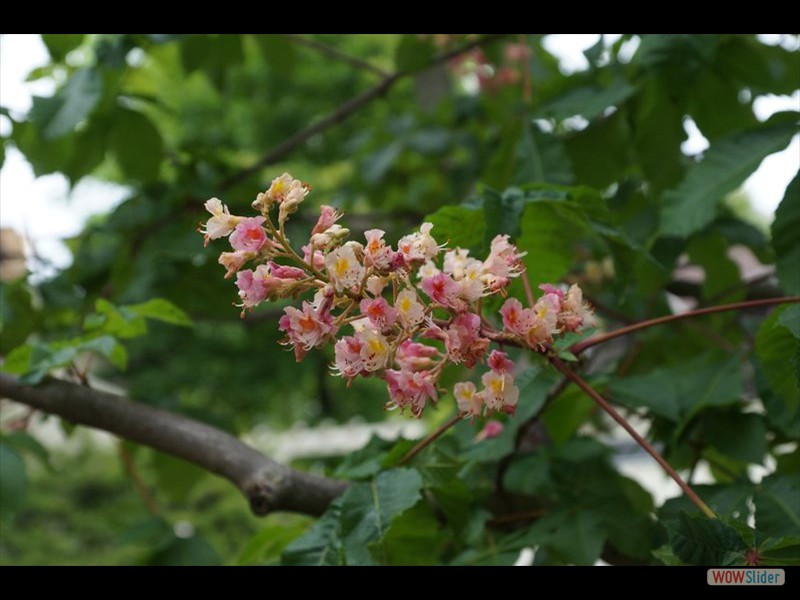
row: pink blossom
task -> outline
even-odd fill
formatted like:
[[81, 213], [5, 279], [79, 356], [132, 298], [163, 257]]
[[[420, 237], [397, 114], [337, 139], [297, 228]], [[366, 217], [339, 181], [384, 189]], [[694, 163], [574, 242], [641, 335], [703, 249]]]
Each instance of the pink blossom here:
[[383, 331], [391, 327], [397, 321], [398, 315], [398, 311], [390, 306], [384, 298], [379, 297], [374, 299], [363, 299], [360, 303], [360, 309], [362, 314], [369, 318], [372, 323], [380, 330]]
[[538, 286], [540, 290], [541, 290], [546, 294], [554, 294], [558, 297], [560, 301], [564, 300], [565, 296], [564, 292], [559, 288], [549, 283], [545, 283]]
[[311, 233], [312, 235], [325, 232], [327, 230], [337, 221], [342, 217], [342, 214], [334, 207], [327, 205], [321, 205], [320, 210], [321, 214]]
[[418, 264], [436, 257], [440, 249], [436, 241], [430, 234], [434, 224], [427, 222], [422, 224], [419, 231], [403, 237], [398, 243], [398, 252], [403, 255], [405, 262], [409, 264], [414, 263]]
[[509, 373], [500, 373], [490, 370], [482, 375], [482, 382], [485, 387], [483, 391], [486, 406], [489, 410], [502, 411], [506, 412], [510, 414], [514, 414], [519, 396], [519, 390], [514, 384], [514, 379]]
[[508, 242], [509, 235], [498, 235], [492, 241], [489, 255], [483, 264], [486, 282], [491, 291], [496, 292], [507, 286], [511, 278], [518, 277], [525, 269], [521, 259], [528, 253], [519, 253], [514, 245]]
[[434, 402], [438, 399], [436, 389], [433, 383], [434, 378], [430, 372], [426, 371], [409, 372], [404, 370], [388, 370], [383, 374], [388, 386], [390, 398], [387, 408], [391, 409], [398, 408], [402, 409], [409, 408], [413, 416], [419, 418], [429, 399]]
[[267, 298], [267, 289], [262, 278], [255, 277], [255, 272], [249, 269], [237, 272], [237, 277], [236, 284], [239, 289], [239, 295], [242, 300], [244, 308], [252, 308]]
[[236, 251], [234, 252], [222, 252], [219, 257], [218, 262], [226, 268], [226, 273], [224, 277], [227, 279], [233, 276], [238, 271], [250, 260], [256, 257], [256, 254], [252, 252], [242, 251]]
[[319, 311], [315, 311], [312, 305], [305, 300], [302, 304], [302, 310], [289, 306], [284, 309], [285, 314], [280, 318], [279, 329], [287, 334], [287, 343], [293, 346], [296, 358], [299, 363], [307, 351], [314, 347], [322, 346], [339, 328], [333, 324], [333, 320], [328, 307], [323, 306]]
[[445, 345], [449, 359], [456, 364], [464, 363], [466, 367], [471, 368], [484, 356], [489, 344], [489, 339], [480, 336], [481, 319], [476, 313], [464, 312], [455, 317], [455, 318], [445, 331]]
[[534, 321], [534, 315], [532, 310], [524, 308], [519, 300], [513, 297], [506, 300], [500, 310], [503, 321], [504, 329], [509, 332], [525, 338], [528, 332], [533, 325]]
[[386, 339], [383, 335], [369, 328], [364, 328], [355, 335], [362, 344], [360, 353], [364, 370], [368, 372], [372, 372], [380, 370], [386, 367], [388, 360], [391, 348]]
[[314, 254], [313, 261], [313, 265], [311, 262], [311, 244], [302, 246], [301, 250], [303, 251], [303, 258], [306, 263], [311, 264], [314, 268], [318, 270], [322, 270], [325, 266], [325, 256], [319, 249], [315, 249]]
[[332, 251], [325, 256], [325, 267], [333, 285], [335, 286], [337, 292], [341, 292], [346, 289], [350, 289], [360, 284], [365, 272], [364, 266], [360, 263], [355, 254], [352, 242]]
[[483, 394], [477, 392], [475, 384], [471, 382], [460, 382], [455, 384], [453, 393], [457, 403], [459, 411], [463, 417], [475, 417], [481, 415], [483, 408]]
[[423, 290], [433, 301], [442, 306], [451, 308], [459, 312], [467, 309], [466, 302], [459, 298], [460, 289], [457, 283], [446, 273], [441, 272], [433, 277], [423, 278], [421, 282], [421, 286]]
[[512, 298], [507, 299], [500, 311], [502, 316], [505, 330], [518, 336], [532, 348], [542, 348], [547, 344], [551, 343], [553, 334], [557, 331], [556, 327], [560, 304], [556, 294], [546, 294], [539, 299], [532, 309], [523, 308], [519, 300]]
[[504, 431], [504, 426], [501, 422], [494, 420], [489, 420], [484, 427], [476, 436], [476, 441], [481, 441], [497, 437]]
[[270, 269], [270, 273], [274, 278], [297, 280], [304, 278], [306, 276], [306, 272], [302, 269], [297, 267], [281, 265], [274, 262], [273, 260], [268, 263]]
[[383, 239], [385, 232], [379, 229], [371, 229], [364, 232], [367, 243], [365, 247], [365, 258], [364, 260], [365, 266], [371, 266], [379, 270], [385, 270], [389, 268], [394, 257], [395, 253], [389, 245], [388, 247]]
[[527, 338], [528, 343], [533, 347], [541, 347], [552, 342], [553, 338], [553, 334], [558, 332], [557, 325], [560, 308], [560, 302], [557, 294], [546, 293], [535, 304], [533, 308], [534, 318], [533, 326], [528, 331]]
[[424, 306], [420, 303], [415, 292], [408, 288], [401, 291], [398, 295], [395, 302], [395, 307], [398, 312], [398, 316], [402, 324], [406, 327], [410, 327], [422, 322], [425, 312]]
[[366, 374], [361, 354], [363, 343], [356, 336], [346, 336], [338, 340], [334, 346], [335, 360], [335, 370], [339, 375], [348, 380], [348, 385], [357, 376]]
[[434, 359], [440, 356], [439, 350], [434, 347], [419, 343], [407, 338], [398, 347], [395, 354], [395, 360], [402, 370], [409, 371], [418, 371], [432, 368], [434, 365]]
[[244, 219], [236, 225], [235, 229], [230, 238], [230, 242], [234, 250], [258, 253], [267, 242], [267, 238], [266, 233], [262, 226], [266, 219], [263, 217], [253, 217]]
[[575, 331], [583, 327], [593, 327], [596, 323], [596, 319], [590, 306], [583, 301], [582, 290], [574, 283], [570, 288], [565, 297], [562, 291], [562, 300], [560, 306], [560, 311], [558, 317], [558, 325], [564, 331]]
[[505, 352], [497, 350], [493, 350], [491, 353], [487, 362], [488, 366], [494, 371], [498, 373], [513, 373], [515, 364], [510, 360]]
[[259, 193], [256, 200], [252, 206], [258, 210], [268, 210], [275, 203], [281, 204], [290, 197], [304, 196], [308, 193], [310, 186], [294, 178], [287, 172], [273, 179], [267, 191], [263, 193]]
[[239, 222], [245, 217], [234, 216], [230, 215], [228, 207], [224, 205], [218, 198], [210, 198], [204, 205], [206, 210], [213, 215], [205, 224], [205, 229], [198, 230], [204, 234], [204, 245], [207, 246], [210, 240], [217, 239], [231, 233]]

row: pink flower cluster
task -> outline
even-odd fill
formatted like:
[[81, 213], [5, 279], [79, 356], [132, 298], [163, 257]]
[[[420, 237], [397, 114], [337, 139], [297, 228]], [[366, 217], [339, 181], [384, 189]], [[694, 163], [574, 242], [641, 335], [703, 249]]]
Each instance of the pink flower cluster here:
[[[332, 206], [322, 206], [317, 220], [299, 254], [286, 235], [284, 225], [309, 193], [311, 187], [284, 172], [251, 204], [261, 215], [249, 218], [234, 215], [215, 197], [204, 204], [212, 216], [200, 230], [206, 241], [228, 236], [233, 251], [221, 253], [219, 263], [226, 268], [226, 279], [235, 276], [243, 315], [264, 301], [305, 296], [299, 307], [287, 306], [278, 326], [299, 362], [311, 349], [333, 344], [335, 358], [332, 371], [350, 382], [357, 377], [379, 377], [387, 383], [389, 398], [387, 409], [401, 409], [419, 418], [426, 406], [439, 400], [438, 378], [448, 364], [461, 364], [470, 369], [485, 361], [489, 369], [481, 375], [481, 390], [471, 381], [457, 383], [453, 391], [460, 413], [467, 419], [496, 412], [514, 413], [520, 393], [514, 382], [514, 364], [503, 350], [488, 350], [493, 339], [544, 352], [558, 333], [575, 330], [593, 323], [593, 316], [576, 285], [566, 291], [549, 285], [541, 287], [545, 293], [532, 307], [526, 308], [516, 298], [508, 298], [501, 310], [505, 333], [493, 330], [481, 314], [482, 298], [496, 294], [505, 295], [511, 280], [524, 274], [523, 256], [504, 234], [495, 237], [485, 260], [474, 259], [465, 248], [445, 249], [431, 236], [432, 223], [423, 223], [419, 230], [400, 238], [395, 250], [384, 239], [385, 232], [376, 228], [365, 232], [363, 242], [348, 240], [350, 232], [336, 222], [343, 216]], [[340, 333], [346, 326], [353, 330], [349, 335]]]

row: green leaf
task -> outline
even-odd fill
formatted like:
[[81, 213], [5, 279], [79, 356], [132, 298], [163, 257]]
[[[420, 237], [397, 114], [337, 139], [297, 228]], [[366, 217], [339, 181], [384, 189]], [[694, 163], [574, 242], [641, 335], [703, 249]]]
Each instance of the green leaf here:
[[156, 488], [159, 494], [163, 493], [173, 502], [184, 504], [189, 494], [202, 479], [206, 476], [208, 472], [193, 464], [164, 453], [154, 452], [151, 461], [152, 470], [155, 474]]
[[756, 170], [765, 157], [784, 148], [790, 141], [797, 129], [794, 120], [790, 121], [783, 115], [758, 128], [724, 137], [710, 147], [701, 161], [691, 167], [684, 179], [678, 187], [665, 193], [664, 204], [661, 214], [663, 234], [684, 237], [702, 229], [714, 219], [716, 207], [728, 194], [742, 184], [749, 175]]
[[97, 334], [106, 334], [125, 339], [131, 339], [147, 333], [147, 325], [143, 317], [134, 313], [126, 307], [117, 307], [104, 298], [99, 298], [95, 303], [96, 313], [88, 315], [84, 321], [84, 329]]
[[543, 413], [541, 419], [554, 443], [558, 445], [564, 444], [587, 419], [594, 411], [596, 407], [595, 402], [574, 386], [568, 388], [552, 401]]
[[739, 268], [727, 255], [729, 245], [721, 233], [717, 232], [708, 232], [691, 237], [687, 250], [692, 261], [704, 268], [705, 275], [702, 286], [703, 296], [706, 300], [722, 303], [738, 301], [744, 298], [745, 288], [740, 285], [741, 279]]
[[287, 75], [291, 75], [295, 67], [296, 59], [296, 50], [295, 45], [290, 39], [283, 35], [279, 34], [257, 34], [252, 36], [258, 44], [268, 64], [277, 71]]
[[441, 548], [448, 541], [450, 536], [443, 531], [431, 507], [424, 503], [420, 503], [406, 511], [395, 520], [381, 543], [386, 565], [421, 566], [436, 565]]
[[534, 182], [567, 185], [574, 183], [575, 179], [564, 142], [556, 135], [543, 132], [527, 119], [523, 126], [519, 142], [515, 149], [514, 158], [505, 168], [511, 168], [512, 177], [502, 184], [522, 184]]
[[[754, 489], [751, 483], [736, 482], [723, 484], [712, 484], [708, 485], [696, 484], [692, 486], [694, 490], [719, 516], [734, 519], [741, 519], [746, 518], [750, 511], [749, 505]], [[658, 511], [659, 519], [663, 522], [677, 519], [681, 512], [691, 512], [697, 509], [693, 504], [684, 494], [666, 501]]]
[[395, 67], [397, 71], [412, 72], [419, 70], [427, 66], [433, 58], [435, 53], [434, 48], [430, 41], [426, 40], [421, 40], [417, 35], [411, 34], [407, 34], [402, 36], [395, 53]]
[[566, 563], [578, 565], [593, 565], [599, 557], [607, 536], [602, 525], [601, 518], [595, 513], [587, 511], [561, 511], [543, 517], [532, 526], [528, 535], [535, 541], [557, 555]]
[[67, 54], [81, 44], [85, 36], [84, 34], [42, 34], [41, 37], [50, 55], [54, 61], [63, 61]]
[[578, 183], [594, 186], [601, 189], [621, 179], [629, 164], [631, 140], [626, 111], [618, 111], [608, 117], [596, 120], [585, 129], [568, 137], [566, 141], [566, 146]]
[[640, 86], [641, 90], [634, 100], [633, 120], [634, 147], [640, 166], [649, 181], [658, 191], [677, 184], [683, 175], [685, 159], [680, 147], [686, 137], [683, 127], [683, 114], [661, 79], [656, 77], [648, 77]]
[[38, 440], [29, 434], [22, 431], [15, 431], [9, 434], [4, 435], [0, 438], [3, 442], [17, 450], [35, 457], [45, 468], [50, 468], [49, 457], [49, 452]]
[[776, 257], [776, 266], [779, 279], [784, 290], [789, 295], [800, 295], [800, 241], [800, 196], [800, 174], [795, 176], [786, 189], [784, 197], [775, 214], [775, 219], [771, 227], [772, 244]]
[[483, 216], [481, 211], [461, 206], [445, 206], [425, 218], [434, 225], [431, 234], [440, 243], [447, 242], [450, 248], [459, 247], [469, 249], [474, 252], [481, 248], [485, 237], [484, 233], [485, 225]]
[[796, 566], [800, 565], [800, 536], [783, 536], [775, 538], [768, 538], [761, 543], [758, 547], [758, 551], [761, 565], [766, 566], [774, 566], [789, 565]]
[[620, 105], [628, 99], [637, 89], [621, 78], [616, 78], [609, 84], [600, 87], [589, 85], [570, 89], [565, 93], [546, 103], [538, 112], [543, 116], [561, 120], [577, 115], [580, 115], [589, 120], [602, 115], [607, 108]]
[[143, 303], [134, 305], [128, 305], [124, 307], [133, 313], [143, 317], [164, 322], [175, 325], [189, 327], [193, 326], [193, 322], [187, 314], [170, 301], [160, 298], [154, 298]]
[[705, 440], [720, 452], [734, 459], [745, 462], [762, 464], [768, 448], [767, 439], [767, 428], [763, 416], [751, 413], [731, 412], [721, 412], [715, 411], [703, 415], [702, 421]]
[[196, 535], [187, 539], [175, 537], [164, 547], [159, 549], [149, 557], [148, 564], [162, 566], [213, 566], [218, 565], [223, 561], [207, 540], [200, 536]]
[[102, 78], [100, 72], [94, 68], [83, 68], [78, 70], [70, 77], [65, 85], [57, 91], [55, 95], [49, 98], [33, 97], [33, 104], [30, 114], [30, 120], [37, 125], [44, 139], [49, 140], [57, 138], [73, 131], [75, 127], [89, 115], [98, 103], [102, 94]]
[[784, 475], [776, 473], [764, 478], [758, 486], [753, 498], [756, 512], [755, 517], [755, 526], [758, 531], [770, 536], [779, 537], [790, 535], [795, 536], [800, 535], [800, 480], [794, 475]]
[[24, 506], [27, 492], [27, 480], [24, 462], [14, 449], [4, 443], [0, 443], [0, 519], [5, 521], [13, 516]]
[[795, 338], [800, 338], [800, 304], [795, 304], [785, 308], [785, 309], [781, 311], [778, 321], [779, 324], [787, 328]]
[[684, 563], [676, 556], [671, 547], [667, 544], [666, 544], [652, 551], [652, 555], [658, 560], [668, 566], [684, 566]]
[[331, 504], [323, 515], [312, 527], [308, 533], [289, 544], [283, 552], [281, 561], [283, 565], [306, 566], [336, 566], [344, 564], [344, 558], [342, 545], [340, 520], [342, 507], [343, 497], [339, 497]]
[[109, 140], [110, 147], [116, 157], [117, 161], [127, 177], [143, 181], [151, 181], [158, 178], [159, 172], [164, 150], [162, 138], [157, 128], [153, 125], [152, 121], [141, 113], [126, 109], [119, 109]]
[[578, 234], [586, 229], [587, 223], [572, 209], [554, 202], [534, 202], [525, 207], [521, 223], [521, 233], [517, 241], [518, 248], [529, 253], [524, 259], [531, 284], [534, 288], [542, 283], [559, 281], [568, 273], [573, 263], [574, 247]]
[[683, 512], [678, 515], [678, 520], [667, 524], [667, 529], [672, 550], [684, 563], [692, 565], [715, 566], [724, 566], [732, 564], [737, 559], [737, 554], [745, 551], [746, 547], [739, 534], [734, 528], [718, 519], [710, 519], [702, 515]]
[[[394, 469], [380, 473], [371, 483], [355, 484], [348, 489], [342, 497], [341, 514], [341, 531], [347, 564], [354, 565], [385, 564], [384, 548], [380, 543], [391, 526], [394, 519], [416, 504], [421, 497], [422, 479], [417, 470], [407, 469]], [[373, 542], [378, 543], [370, 547]]]
[[235, 562], [239, 566], [263, 565], [272, 564], [279, 560], [282, 552], [307, 529], [309, 519], [299, 517], [287, 520], [283, 517], [271, 521], [248, 539]]
[[672, 421], [686, 423], [689, 419], [703, 408], [713, 406], [722, 406], [736, 402], [743, 394], [743, 383], [739, 356], [725, 356], [708, 353], [689, 362], [671, 366], [657, 368], [646, 374], [634, 375], [612, 379], [609, 384], [609, 389], [613, 398], [624, 404], [635, 407], [644, 407], [656, 414]]
[[541, 451], [533, 454], [514, 459], [504, 474], [503, 483], [503, 489], [509, 492], [533, 496], [542, 496], [543, 492], [552, 486], [552, 480], [550, 476], [550, 468], [547, 455]]
[[14, 348], [25, 342], [28, 336], [38, 325], [40, 320], [39, 315], [33, 306], [33, 299], [27, 285], [24, 281], [12, 282], [0, 282], [0, 353], [6, 355]]
[[8, 354], [0, 368], [4, 372], [10, 373], [16, 375], [21, 375], [27, 372], [30, 368], [30, 363], [33, 352], [33, 347], [30, 343], [17, 347]]
[[775, 394], [781, 398], [788, 409], [795, 410], [800, 404], [800, 384], [797, 378], [795, 356], [799, 342], [788, 328], [779, 325], [779, 319], [786, 310], [786, 306], [773, 311], [768, 318], [763, 321], [756, 336], [756, 355], [760, 363], [766, 378]]

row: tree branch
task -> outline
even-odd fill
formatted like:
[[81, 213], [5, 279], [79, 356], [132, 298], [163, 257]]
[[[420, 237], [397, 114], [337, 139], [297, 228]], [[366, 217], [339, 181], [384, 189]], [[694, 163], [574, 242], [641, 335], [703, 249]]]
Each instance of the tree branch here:
[[713, 511], [683, 480], [674, 468], [656, 451], [654, 447], [641, 436], [619, 412], [583, 379], [556, 356], [550, 356], [549, 360], [553, 366], [591, 398], [608, 414], [647, 452], [655, 459], [662, 468], [678, 485], [686, 496], [708, 517], [713, 519], [717, 516]]
[[[298, 146], [313, 136], [326, 130], [335, 124], [342, 122], [358, 110], [373, 100], [383, 95], [396, 83], [400, 80], [424, 69], [413, 71], [399, 71], [386, 76], [379, 82], [371, 88], [347, 101], [316, 123], [296, 133], [277, 145], [265, 154], [253, 164], [235, 173], [223, 181], [219, 186], [219, 190], [223, 191], [246, 179], [268, 165], [276, 163]], [[425, 69], [435, 66], [480, 46], [496, 41], [509, 34], [491, 34], [472, 41], [454, 50], [438, 55], [432, 59]]]
[[121, 396], [103, 392], [60, 380], [50, 379], [35, 387], [19, 383], [17, 379], [6, 374], [0, 374], [0, 396], [58, 415], [71, 422], [107, 431], [119, 436], [186, 460], [231, 481], [247, 498], [254, 513], [261, 516], [273, 511], [288, 511], [314, 515], [323, 513], [331, 501], [346, 489], [347, 482], [302, 473], [270, 459], [226, 432], [186, 417], [129, 400]]
[[578, 342], [570, 347], [570, 351], [576, 355], [593, 346], [617, 337], [623, 336], [639, 330], [670, 322], [698, 316], [728, 311], [800, 302], [800, 295], [791, 297], [783, 297], [762, 299], [708, 307], [677, 314], [668, 315], [640, 322]]
[[379, 67], [359, 57], [348, 54], [331, 45], [307, 37], [299, 34], [285, 34], [288, 39], [297, 44], [315, 50], [324, 55], [349, 64], [355, 67], [372, 72], [374, 74], [385, 77], [390, 74]]

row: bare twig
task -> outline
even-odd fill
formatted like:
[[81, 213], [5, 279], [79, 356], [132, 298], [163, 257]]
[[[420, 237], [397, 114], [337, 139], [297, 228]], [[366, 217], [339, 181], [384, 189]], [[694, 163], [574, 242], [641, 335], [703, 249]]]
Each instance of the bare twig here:
[[407, 463], [426, 447], [442, 435], [461, 420], [463, 420], [461, 416], [457, 414], [438, 428], [428, 436], [420, 441], [415, 446], [398, 461], [398, 465], [402, 465]]
[[[219, 186], [219, 190], [223, 191], [244, 180], [256, 173], [261, 169], [282, 159], [295, 148], [313, 136], [326, 130], [335, 124], [342, 122], [361, 108], [375, 99], [383, 95], [398, 81], [418, 71], [398, 71], [385, 77], [373, 87], [343, 103], [339, 107], [316, 123], [294, 134], [273, 148], [251, 165], [235, 173], [223, 181]], [[445, 62], [457, 56], [480, 46], [499, 40], [509, 34], [491, 34], [472, 41], [461, 47], [434, 57], [425, 68], [426, 69]]]
[[679, 486], [687, 497], [709, 518], [716, 518], [715, 513], [683, 480], [674, 468], [656, 451], [654, 447], [641, 436], [619, 412], [584, 380], [557, 357], [552, 356], [548, 359], [559, 371], [574, 383], [585, 393], [589, 396], [606, 412], [647, 452], [657, 461], [662, 468]]
[[312, 39], [302, 35], [296, 34], [285, 34], [288, 39], [295, 43], [312, 49], [324, 55], [346, 63], [358, 68], [369, 71], [382, 77], [387, 77], [389, 73], [377, 66], [359, 57], [348, 54], [335, 47], [320, 41]]
[[689, 311], [683, 313], [664, 316], [640, 322], [576, 343], [569, 348], [572, 353], [578, 354], [591, 347], [617, 337], [623, 336], [644, 329], [661, 324], [693, 317], [721, 312], [800, 302], [800, 296], [771, 298], [715, 306]]
[[0, 372], [0, 396], [58, 415], [69, 421], [103, 430], [183, 459], [230, 480], [247, 498], [254, 513], [261, 516], [273, 511], [291, 511], [317, 516], [325, 511], [330, 502], [346, 489], [347, 482], [302, 473], [272, 460], [224, 431], [183, 416], [129, 400], [123, 397], [52, 378], [35, 387], [19, 383], [16, 378]]

